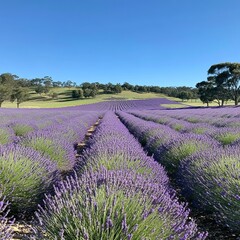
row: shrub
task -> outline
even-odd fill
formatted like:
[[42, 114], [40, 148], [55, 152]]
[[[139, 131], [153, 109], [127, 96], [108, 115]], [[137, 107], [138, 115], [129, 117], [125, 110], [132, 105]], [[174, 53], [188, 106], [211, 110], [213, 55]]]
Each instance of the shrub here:
[[29, 148], [20, 147], [20, 146], [9, 145], [9, 146], [0, 148], [0, 183], [2, 186], [2, 191], [7, 200], [11, 202], [11, 208], [13, 212], [17, 214], [31, 211], [36, 208], [44, 193], [47, 192], [55, 179], [56, 175], [56, 166], [47, 159], [43, 158], [40, 154]]
[[66, 182], [62, 182], [61, 186], [55, 189], [55, 196], [46, 198], [44, 208], [40, 208], [36, 214], [40, 224], [36, 230], [40, 236], [40, 240], [43, 235], [49, 239], [105, 239], [130, 239], [134, 240], [145, 239], [205, 239], [206, 235], [202, 233], [198, 233], [194, 222], [187, 222], [187, 218], [188, 212], [183, 205], [179, 205], [176, 201], [171, 199], [163, 187], [158, 184], [154, 184], [146, 179], [131, 172], [119, 171], [109, 171], [103, 170], [99, 172], [85, 174], [81, 179], [69, 178]]
[[197, 152], [202, 151], [206, 149], [210, 149], [214, 146], [217, 146], [217, 142], [206, 136], [200, 136], [192, 134], [184, 134], [180, 137], [177, 137], [172, 139], [168, 142], [158, 149], [158, 153], [156, 155], [157, 159], [165, 166], [169, 174], [171, 175], [175, 174], [178, 169], [179, 166], [181, 161], [185, 158]]
[[109, 170], [130, 170], [138, 173], [147, 178], [151, 177], [156, 182], [160, 184], [168, 184], [168, 179], [164, 170], [162, 166], [157, 163], [152, 157], [148, 157], [137, 140], [133, 137], [122, 123], [116, 118], [114, 114], [107, 113], [96, 131], [93, 136], [89, 141], [89, 148], [83, 152], [78, 162], [78, 169], [82, 172], [90, 169], [96, 171], [103, 167]]
[[30, 123], [20, 122], [16, 122], [11, 124], [10, 125], [10, 126], [13, 130], [16, 136], [20, 137], [24, 136], [28, 133], [31, 132], [37, 128], [36, 126]]
[[222, 128], [224, 129], [219, 129], [212, 132], [210, 135], [211, 136], [221, 143], [223, 146], [231, 144], [239, 139], [240, 139], [240, 131], [238, 129], [226, 128]]
[[14, 140], [14, 132], [12, 131], [13, 130], [7, 127], [2, 127], [1, 125], [0, 130], [0, 145], [4, 145], [10, 143]]
[[75, 157], [73, 144], [70, 143], [61, 139], [52, 139], [51, 134], [51, 132], [47, 133], [42, 133], [40, 134], [30, 135], [21, 142], [21, 146], [22, 145], [32, 148], [40, 153], [44, 156], [48, 158], [53, 162], [57, 164], [57, 168], [61, 171], [68, 171], [72, 169], [75, 163]]
[[214, 213], [215, 219], [234, 231], [240, 232], [239, 225], [240, 227], [240, 197], [239, 193], [240, 189], [240, 177], [239, 147], [227, 147], [223, 149], [219, 148], [213, 148], [213, 151], [208, 151], [200, 152], [184, 160], [181, 165], [179, 176], [179, 181], [184, 189], [184, 193], [191, 199], [195, 201], [199, 207]]
[[195, 123], [197, 124], [189, 125], [190, 126], [184, 129], [184, 133], [188, 133], [201, 134], [208, 134], [209, 130], [211, 133], [214, 129], [214, 127], [208, 124], [204, 123]]

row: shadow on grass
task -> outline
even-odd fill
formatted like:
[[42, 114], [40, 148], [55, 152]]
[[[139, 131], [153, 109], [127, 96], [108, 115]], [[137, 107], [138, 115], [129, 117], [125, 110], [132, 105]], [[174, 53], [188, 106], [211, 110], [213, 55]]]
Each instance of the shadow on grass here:
[[68, 97], [70, 98], [62, 98], [55, 101], [58, 102], [72, 102], [78, 100], [87, 100], [85, 99], [80, 99], [74, 98]]
[[120, 98], [116, 97], [111, 97], [109, 98], [105, 98], [102, 100], [127, 100], [127, 98], [122, 98], [118, 97]]

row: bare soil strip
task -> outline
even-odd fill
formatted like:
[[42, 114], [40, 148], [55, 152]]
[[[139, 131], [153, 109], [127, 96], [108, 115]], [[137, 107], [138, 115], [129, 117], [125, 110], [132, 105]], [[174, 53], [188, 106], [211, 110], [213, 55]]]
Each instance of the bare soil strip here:
[[99, 119], [90, 127], [85, 135], [85, 137], [82, 142], [78, 143], [77, 146], [77, 152], [76, 157], [80, 157], [81, 154], [84, 148], [85, 148], [87, 143], [89, 139], [92, 135], [96, 129], [98, 125], [99, 125], [102, 118], [103, 117], [99, 117]]

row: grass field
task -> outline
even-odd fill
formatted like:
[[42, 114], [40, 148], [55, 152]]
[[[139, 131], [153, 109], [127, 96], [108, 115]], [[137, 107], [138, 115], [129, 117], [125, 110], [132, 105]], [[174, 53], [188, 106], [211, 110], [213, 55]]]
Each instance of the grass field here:
[[[69, 88], [71, 89], [65, 88], [66, 89], [60, 88], [54, 88], [53, 91], [54, 92], [58, 93], [58, 97], [57, 99], [53, 99], [47, 95], [45, 94], [40, 95], [35, 93], [36, 92], [31, 92], [29, 100], [20, 104], [20, 108], [55, 108], [72, 106], [76, 106], [85, 104], [89, 104], [106, 101], [113, 100], [133, 100], [140, 99], [157, 98], [161, 98], [166, 97], [166, 96], [162, 94], [148, 93], [139, 93], [128, 91], [123, 91], [122, 93], [116, 94], [100, 94], [95, 97], [96, 98], [80, 99], [72, 99], [71, 95], [71, 91], [75, 89], [76, 88]], [[2, 107], [9, 108], [16, 108], [16, 103], [6, 102], [2, 103]]]
[[[185, 101], [180, 100], [182, 99], [171, 97], [165, 96], [166, 98], [170, 100], [175, 101], [180, 104], [162, 104], [161, 106], [168, 108], [172, 108], [187, 107], [191, 106], [194, 107], [207, 107], [207, 105], [202, 103], [200, 99]], [[219, 105], [215, 102], [212, 102], [208, 104], [210, 107], [217, 106]], [[228, 101], [227, 104], [223, 104], [226, 105], [232, 106], [234, 105], [234, 101]], [[183, 105], [178, 105], [181, 104]]]
[[[113, 100], [135, 100], [139, 99], [160, 98], [166, 98], [173, 101], [178, 102], [175, 104], [165, 104], [161, 106], [168, 108], [179, 108], [192, 106], [199, 107], [206, 107], [206, 104], [204, 104], [199, 100], [195, 100], [183, 101], [178, 98], [169, 97], [163, 94], [151, 93], [140, 93], [129, 91], [122, 91], [122, 93], [116, 94], [99, 94], [95, 98], [81, 99], [72, 99], [71, 95], [71, 91], [77, 88], [55, 88], [49, 93], [54, 92], [58, 94], [58, 99], [52, 99], [49, 95], [51, 94], [41, 94], [43, 95], [38, 94], [33, 91], [30, 94], [30, 99], [27, 101], [20, 104], [20, 108], [58, 108], [63, 107], [76, 106], [85, 104], [89, 104], [106, 101]], [[2, 107], [5, 108], [16, 108], [16, 103], [7, 102], [3, 102]], [[219, 106], [214, 102], [209, 104], [209, 106]], [[229, 101], [227, 105], [234, 105], [234, 101]], [[181, 105], [177, 104], [180, 103]]]

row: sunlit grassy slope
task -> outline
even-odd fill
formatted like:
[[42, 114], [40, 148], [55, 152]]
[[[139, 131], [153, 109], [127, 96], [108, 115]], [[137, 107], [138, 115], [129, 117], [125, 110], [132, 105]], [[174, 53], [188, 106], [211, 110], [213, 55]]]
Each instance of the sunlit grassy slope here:
[[[130, 91], [123, 91], [119, 94], [102, 94], [102, 93], [98, 95], [94, 98], [82, 99], [72, 99], [71, 92], [76, 88], [55, 88], [50, 91], [58, 93], [58, 99], [53, 99], [45, 94], [40, 95], [32, 91], [30, 94], [30, 99], [27, 101], [20, 104], [20, 108], [56, 108], [72, 106], [76, 106], [84, 104], [88, 104], [106, 101], [113, 100], [134, 100], [138, 99], [159, 98], [166, 98], [176, 102], [176, 104], [167, 104], [161, 105], [167, 108], [179, 108], [193, 106], [200, 106], [202, 107], [207, 105], [202, 103], [200, 100], [191, 100], [182, 102], [180, 99], [176, 98], [169, 97], [163, 94], [149, 93], [138, 93]], [[16, 103], [4, 102], [1, 107], [10, 108], [16, 108]], [[210, 106], [217, 106], [217, 103], [211, 103]], [[229, 102], [228, 105], [233, 105], [233, 102]]]
[[[162, 98], [166, 97], [166, 96], [162, 94], [148, 93], [139, 93], [128, 91], [123, 91], [122, 93], [118, 94], [100, 94], [95, 97], [96, 98], [80, 99], [72, 99], [71, 95], [71, 91], [76, 88], [55, 88], [51, 91], [58, 93], [58, 97], [57, 99], [53, 99], [47, 95], [45, 94], [40, 95], [35, 93], [36, 92], [31, 92], [29, 100], [20, 104], [20, 108], [55, 108], [71, 106], [75, 106], [85, 104], [89, 104], [94, 103], [111, 100], [128, 100], [139, 99], [158, 98]], [[12, 108], [16, 108], [16, 103], [4, 102], [2, 105], [2, 107]]]

